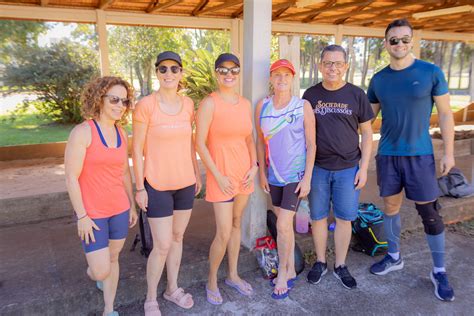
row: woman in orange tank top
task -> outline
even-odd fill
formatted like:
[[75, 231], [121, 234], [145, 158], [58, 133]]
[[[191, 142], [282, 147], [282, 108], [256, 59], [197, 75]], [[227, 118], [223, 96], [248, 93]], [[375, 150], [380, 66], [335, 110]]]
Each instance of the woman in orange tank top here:
[[234, 90], [237, 85], [240, 71], [240, 60], [234, 55], [226, 53], [219, 56], [215, 63], [215, 67], [218, 85], [218, 89], [202, 101], [198, 110], [196, 140], [197, 150], [207, 169], [206, 184], [206, 201], [213, 202], [216, 224], [216, 235], [211, 245], [209, 257], [210, 265], [209, 277], [206, 287], [206, 293], [208, 302], [215, 305], [222, 304], [223, 300], [217, 285], [217, 274], [218, 270], [227, 249], [228, 257], [228, 273], [225, 283], [243, 295], [250, 295], [253, 291], [251, 285], [239, 277], [237, 269], [241, 237], [241, 218], [250, 194], [253, 190], [253, 180], [258, 170], [255, 143], [252, 132], [252, 109], [249, 101], [237, 94]]
[[161, 314], [157, 300], [157, 288], [166, 262], [167, 276], [167, 287], [163, 295], [164, 299], [168, 300], [185, 309], [191, 308], [194, 303], [191, 295], [178, 286], [178, 274], [182, 256], [183, 236], [190, 219], [193, 205], [194, 197], [201, 189], [200, 174], [197, 163], [192, 132], [192, 125], [194, 121], [194, 105], [191, 99], [178, 94], [179, 83], [182, 78], [182, 64], [180, 56], [170, 51], [159, 53], [155, 65], [160, 87], [158, 91], [140, 100], [137, 104], [133, 114], [133, 151], [134, 169], [137, 189], [136, 200], [139, 206], [147, 215], [153, 239], [153, 249], [149, 255], [147, 265], [147, 292], [144, 308], [145, 316], [156, 316]]
[[69, 195], [77, 218], [78, 234], [82, 241], [88, 265], [87, 273], [91, 279], [97, 281], [97, 287], [103, 291], [104, 303], [104, 315], [119, 315], [112, 309], [119, 278], [119, 267], [118, 258], [128, 232], [128, 227], [133, 227], [138, 221], [133, 199], [131, 176], [128, 162], [127, 141], [126, 132], [121, 126], [126, 120], [129, 109], [133, 103], [133, 90], [127, 82], [117, 77], [103, 77], [89, 83], [84, 90], [81, 100], [83, 117], [86, 121], [78, 125], [72, 130], [66, 147], [65, 160], [66, 183]]

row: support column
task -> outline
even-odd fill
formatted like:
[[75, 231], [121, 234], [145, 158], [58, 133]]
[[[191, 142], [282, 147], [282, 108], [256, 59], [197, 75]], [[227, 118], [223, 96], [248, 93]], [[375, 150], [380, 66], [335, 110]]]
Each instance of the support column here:
[[[244, 0], [244, 33], [243, 49], [244, 53], [243, 64], [243, 72], [245, 75], [245, 79], [243, 83], [243, 95], [251, 102], [253, 111], [258, 101], [267, 95], [271, 52], [271, 24], [272, 4], [272, 0]], [[255, 181], [255, 191], [251, 195], [243, 217], [242, 226], [242, 244], [250, 249], [254, 246], [256, 238], [264, 236], [266, 232], [266, 222], [267, 196], [260, 187], [257, 174]]]
[[[231, 23], [230, 36], [230, 51], [234, 54], [239, 57], [242, 65], [244, 61], [243, 58], [243, 21], [240, 19], [233, 19]], [[239, 82], [239, 89], [238, 93], [243, 95], [243, 82], [244, 74], [242, 70]]]
[[415, 57], [418, 59], [421, 57], [421, 49], [422, 31], [420, 30], [414, 30], [413, 33], [413, 40], [412, 38], [413, 43], [413, 47], [412, 51]]
[[[473, 102], [474, 102], [474, 50], [472, 50], [471, 53], [470, 64], [471, 62], [471, 70], [469, 82], [469, 87], [470, 101]], [[474, 145], [474, 142], [473, 143]]]
[[343, 26], [342, 24], [338, 24], [337, 27], [335, 35], [335, 44], [338, 45], [342, 45], [343, 35]]
[[293, 95], [300, 97], [300, 36], [294, 35], [280, 35], [279, 38], [279, 58], [289, 60], [294, 65], [296, 72], [293, 82], [293, 87], [292, 91]]
[[110, 67], [108, 47], [107, 40], [107, 32], [105, 20], [105, 12], [102, 10], [96, 10], [97, 18], [97, 29], [99, 45], [100, 64], [101, 76], [105, 76], [110, 74]]

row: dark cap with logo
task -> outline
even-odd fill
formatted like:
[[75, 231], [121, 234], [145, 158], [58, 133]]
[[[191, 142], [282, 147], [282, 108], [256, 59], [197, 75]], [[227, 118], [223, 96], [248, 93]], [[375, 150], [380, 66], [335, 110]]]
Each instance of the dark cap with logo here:
[[224, 53], [220, 55], [219, 55], [216, 60], [215, 63], [215, 69], [219, 68], [224, 62], [232, 62], [238, 66], [239, 68], [240, 66], [240, 62], [238, 58], [238, 57], [233, 54], [229, 53]]
[[157, 66], [162, 62], [166, 60], [171, 60], [176, 62], [177, 63], [182, 67], [182, 62], [180, 57], [177, 53], [170, 51], [164, 51], [157, 56], [157, 59], [155, 63], [155, 67], [159, 67]]

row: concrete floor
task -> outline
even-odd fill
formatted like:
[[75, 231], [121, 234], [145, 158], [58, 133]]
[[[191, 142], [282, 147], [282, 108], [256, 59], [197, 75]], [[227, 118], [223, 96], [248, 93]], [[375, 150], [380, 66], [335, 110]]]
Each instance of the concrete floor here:
[[[180, 285], [193, 295], [196, 305], [186, 314], [299, 314], [303, 313], [318, 314], [413, 314], [434, 315], [471, 314], [474, 294], [474, 238], [447, 232], [447, 265], [451, 282], [456, 291], [456, 300], [451, 303], [440, 302], [433, 296], [433, 287], [428, 277], [431, 266], [431, 259], [422, 230], [417, 230], [413, 233], [406, 233], [402, 243], [402, 254], [405, 261], [405, 269], [382, 277], [369, 274], [368, 268], [376, 259], [350, 250], [347, 262], [359, 285], [357, 290], [345, 290], [332, 275], [333, 257], [328, 258], [330, 271], [318, 285], [311, 285], [304, 280], [310, 266], [306, 267], [289, 298], [282, 301], [275, 301], [270, 297], [271, 289], [267, 281], [263, 279], [257, 269], [254, 257], [248, 250], [242, 249], [240, 264], [241, 275], [254, 286], [254, 295], [245, 298], [224, 284], [224, 269], [222, 269], [220, 286], [225, 302], [220, 306], [212, 306], [206, 302], [204, 287], [206, 278], [208, 249], [214, 228], [211, 208], [201, 208], [193, 214], [190, 226], [186, 234], [180, 281]], [[85, 274], [86, 264], [80, 244], [76, 238], [74, 220], [61, 219], [36, 224], [22, 225], [0, 229], [0, 240], [7, 241], [0, 244], [0, 315], [81, 315], [98, 313], [102, 305], [102, 296]], [[142, 306], [146, 290], [145, 272], [146, 260], [139, 253], [138, 249], [134, 252], [129, 251], [136, 230], [132, 230], [121, 256], [121, 274], [115, 308], [123, 315], [143, 315]], [[159, 298], [163, 315], [179, 315], [185, 311]], [[310, 244], [311, 235], [299, 235], [299, 242]], [[164, 290], [164, 282], [160, 282], [159, 293]]]

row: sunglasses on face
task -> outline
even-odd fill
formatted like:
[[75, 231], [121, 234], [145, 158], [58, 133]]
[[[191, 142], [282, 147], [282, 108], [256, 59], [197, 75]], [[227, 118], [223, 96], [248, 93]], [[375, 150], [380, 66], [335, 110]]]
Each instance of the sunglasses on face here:
[[110, 104], [115, 105], [121, 102], [123, 106], [127, 107], [127, 108], [131, 106], [131, 102], [128, 98], [124, 98], [122, 99], [117, 96], [111, 95], [104, 95], [104, 97], [108, 98]]
[[389, 40], [389, 44], [392, 46], [397, 45], [401, 42], [400, 41], [404, 44], [409, 44], [411, 42], [411, 38], [407, 36], [406, 37], [398, 38], [390, 38]]
[[163, 66], [159, 66], [156, 68], [161, 74], [165, 74], [169, 68], [173, 74], [176, 74], [182, 71], [182, 68], [179, 66], [174, 65], [170, 67], [169, 67], [162, 65]]
[[344, 67], [346, 63], [342, 61], [323, 61], [322, 64], [325, 68], [331, 68], [333, 64], [336, 68], [342, 68]]
[[221, 75], [227, 75], [229, 72], [233, 75], [238, 75], [240, 72], [240, 67], [227, 68], [225, 67], [218, 67], [217, 69], [216, 67], [216, 72]]

